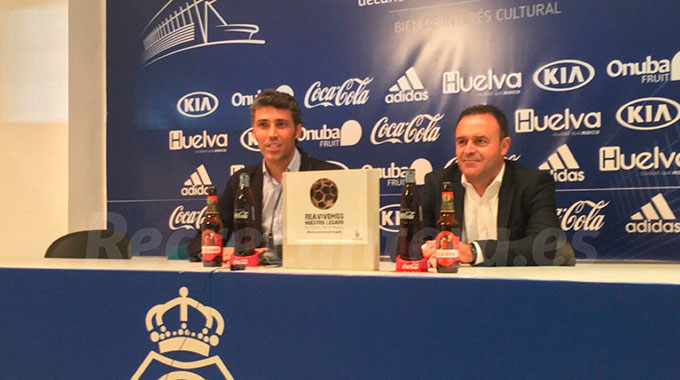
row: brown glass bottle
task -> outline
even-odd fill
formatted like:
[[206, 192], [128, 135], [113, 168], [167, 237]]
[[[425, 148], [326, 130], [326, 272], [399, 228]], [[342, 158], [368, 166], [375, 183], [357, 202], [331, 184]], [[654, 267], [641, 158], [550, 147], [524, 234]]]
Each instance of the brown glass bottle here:
[[207, 205], [206, 216], [203, 221], [201, 227], [201, 253], [203, 264], [208, 267], [221, 266], [222, 262], [222, 235], [223, 223], [220, 218], [217, 203], [218, 199], [215, 188], [211, 186], [207, 190]]
[[451, 231], [455, 235], [460, 237], [460, 225], [455, 215], [454, 204], [454, 196], [451, 182], [443, 182], [442, 185], [441, 197], [440, 216], [437, 222], [437, 225], [440, 231]]
[[[436, 240], [442, 245], [436, 248], [444, 250], [450, 250], [454, 249], [453, 240], [459, 240], [461, 231], [459, 223], [455, 215], [454, 204], [454, 194], [451, 182], [442, 182], [440, 216], [437, 222], [437, 225], [440, 231]], [[446, 258], [441, 259], [437, 257], [437, 272], [452, 273], [457, 272], [460, 263], [459, 259], [453, 260]]]
[[415, 169], [408, 169], [405, 181], [405, 185], [402, 193], [399, 218], [400, 223], [397, 254], [404, 260], [410, 261], [421, 260], [422, 256], [421, 242], [414, 241], [414, 237], [422, 228], [422, 219], [421, 206], [417, 194], [415, 176]]
[[256, 234], [259, 233], [255, 224], [254, 198], [250, 186], [250, 178], [248, 173], [241, 173], [239, 179], [239, 188], [235, 197], [234, 206], [233, 222], [234, 226], [234, 256], [249, 256], [255, 253]]

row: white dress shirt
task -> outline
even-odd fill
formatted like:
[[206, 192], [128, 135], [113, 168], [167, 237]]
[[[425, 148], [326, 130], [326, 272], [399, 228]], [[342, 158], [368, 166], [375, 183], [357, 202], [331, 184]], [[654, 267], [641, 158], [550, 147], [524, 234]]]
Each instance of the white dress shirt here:
[[[274, 244], [278, 245], [282, 244], [283, 237], [282, 226], [282, 184], [277, 181], [269, 172], [263, 159], [263, 173], [262, 224], [264, 235], [264, 239], [268, 238], [270, 230], [273, 229], [273, 234]], [[295, 149], [294, 155], [285, 172], [295, 172], [299, 171], [301, 163], [301, 156], [298, 150]]]
[[498, 236], [497, 231], [498, 210], [499, 202], [499, 194], [505, 169], [504, 162], [502, 168], [492, 182], [481, 196], [477, 192], [472, 184], [468, 182], [464, 174], [462, 175], [461, 184], [466, 188], [464, 199], [464, 224], [462, 234], [462, 241], [474, 244], [477, 252], [477, 258], [473, 264], [478, 265], [484, 261], [483, 253], [480, 246], [474, 241], [481, 240], [496, 240]]

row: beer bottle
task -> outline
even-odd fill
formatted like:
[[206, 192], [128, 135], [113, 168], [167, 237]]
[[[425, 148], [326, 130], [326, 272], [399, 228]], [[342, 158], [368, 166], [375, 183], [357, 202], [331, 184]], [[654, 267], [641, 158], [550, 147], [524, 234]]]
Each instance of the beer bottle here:
[[414, 240], [414, 236], [422, 227], [422, 217], [421, 206], [417, 194], [415, 179], [415, 169], [407, 169], [405, 185], [402, 193], [399, 217], [400, 221], [400, 225], [398, 239], [398, 249], [397, 254], [404, 260], [410, 261], [421, 260], [422, 256], [421, 242]]
[[436, 250], [437, 272], [452, 273], [457, 272], [460, 262], [458, 251], [461, 230], [460, 225], [455, 215], [454, 206], [454, 198], [452, 186], [450, 182], [442, 182], [440, 214], [437, 224], [440, 231], [435, 240]]
[[250, 186], [250, 178], [248, 173], [241, 173], [239, 180], [239, 188], [235, 197], [233, 218], [234, 228], [234, 256], [249, 256], [255, 253], [255, 235], [258, 231], [255, 224], [254, 198]]
[[207, 190], [207, 207], [206, 216], [201, 226], [201, 253], [203, 264], [208, 267], [221, 266], [222, 262], [222, 235], [223, 223], [220, 218], [217, 203], [218, 199], [215, 187], [210, 186]]

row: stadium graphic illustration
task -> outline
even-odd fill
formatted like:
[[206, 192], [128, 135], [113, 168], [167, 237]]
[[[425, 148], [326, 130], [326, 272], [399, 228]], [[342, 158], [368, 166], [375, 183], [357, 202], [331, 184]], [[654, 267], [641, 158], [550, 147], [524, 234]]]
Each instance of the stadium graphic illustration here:
[[147, 66], [162, 59], [187, 50], [222, 44], [265, 44], [265, 40], [253, 39], [253, 35], [259, 32], [259, 26], [254, 24], [230, 24], [225, 19], [216, 9], [214, 5], [218, 0], [199, 0], [187, 1], [177, 6], [173, 7], [174, 0], [170, 0], [157, 12], [147, 24], [141, 34], [144, 49], [141, 56], [142, 65]]

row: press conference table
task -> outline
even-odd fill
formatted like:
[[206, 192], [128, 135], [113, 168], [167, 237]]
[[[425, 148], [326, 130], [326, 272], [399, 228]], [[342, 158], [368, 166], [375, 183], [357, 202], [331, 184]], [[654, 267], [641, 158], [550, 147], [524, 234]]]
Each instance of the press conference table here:
[[[440, 274], [431, 269], [429, 273], [396, 273], [394, 264], [389, 262], [380, 262], [380, 271], [353, 271], [307, 270], [276, 268], [249, 268], [247, 272], [258, 273], [295, 275], [365, 276], [443, 278], [447, 277], [477, 279], [539, 280], [614, 283], [651, 283], [680, 285], [680, 264], [664, 263], [642, 263], [604, 262], [579, 262], [575, 267], [497, 267], [493, 268], [462, 266], [457, 274]], [[204, 267], [199, 263], [192, 263], [182, 260], [168, 260], [163, 257], [135, 257], [131, 260], [53, 259], [44, 259], [0, 258], [0, 268], [64, 269], [87, 270], [175, 271], [204, 272], [213, 272], [216, 268]], [[227, 270], [223, 272], [232, 273]]]
[[577, 263], [576, 267], [461, 268], [458, 274], [394, 274], [392, 263], [382, 263], [380, 272], [343, 272], [265, 268], [236, 272], [205, 268], [198, 264], [155, 257], [135, 257], [131, 260], [0, 259], [0, 378], [195, 379], [203, 378], [274, 379], [363, 378], [367, 379], [516, 378], [676, 378], [680, 368], [680, 264], [602, 263]]

